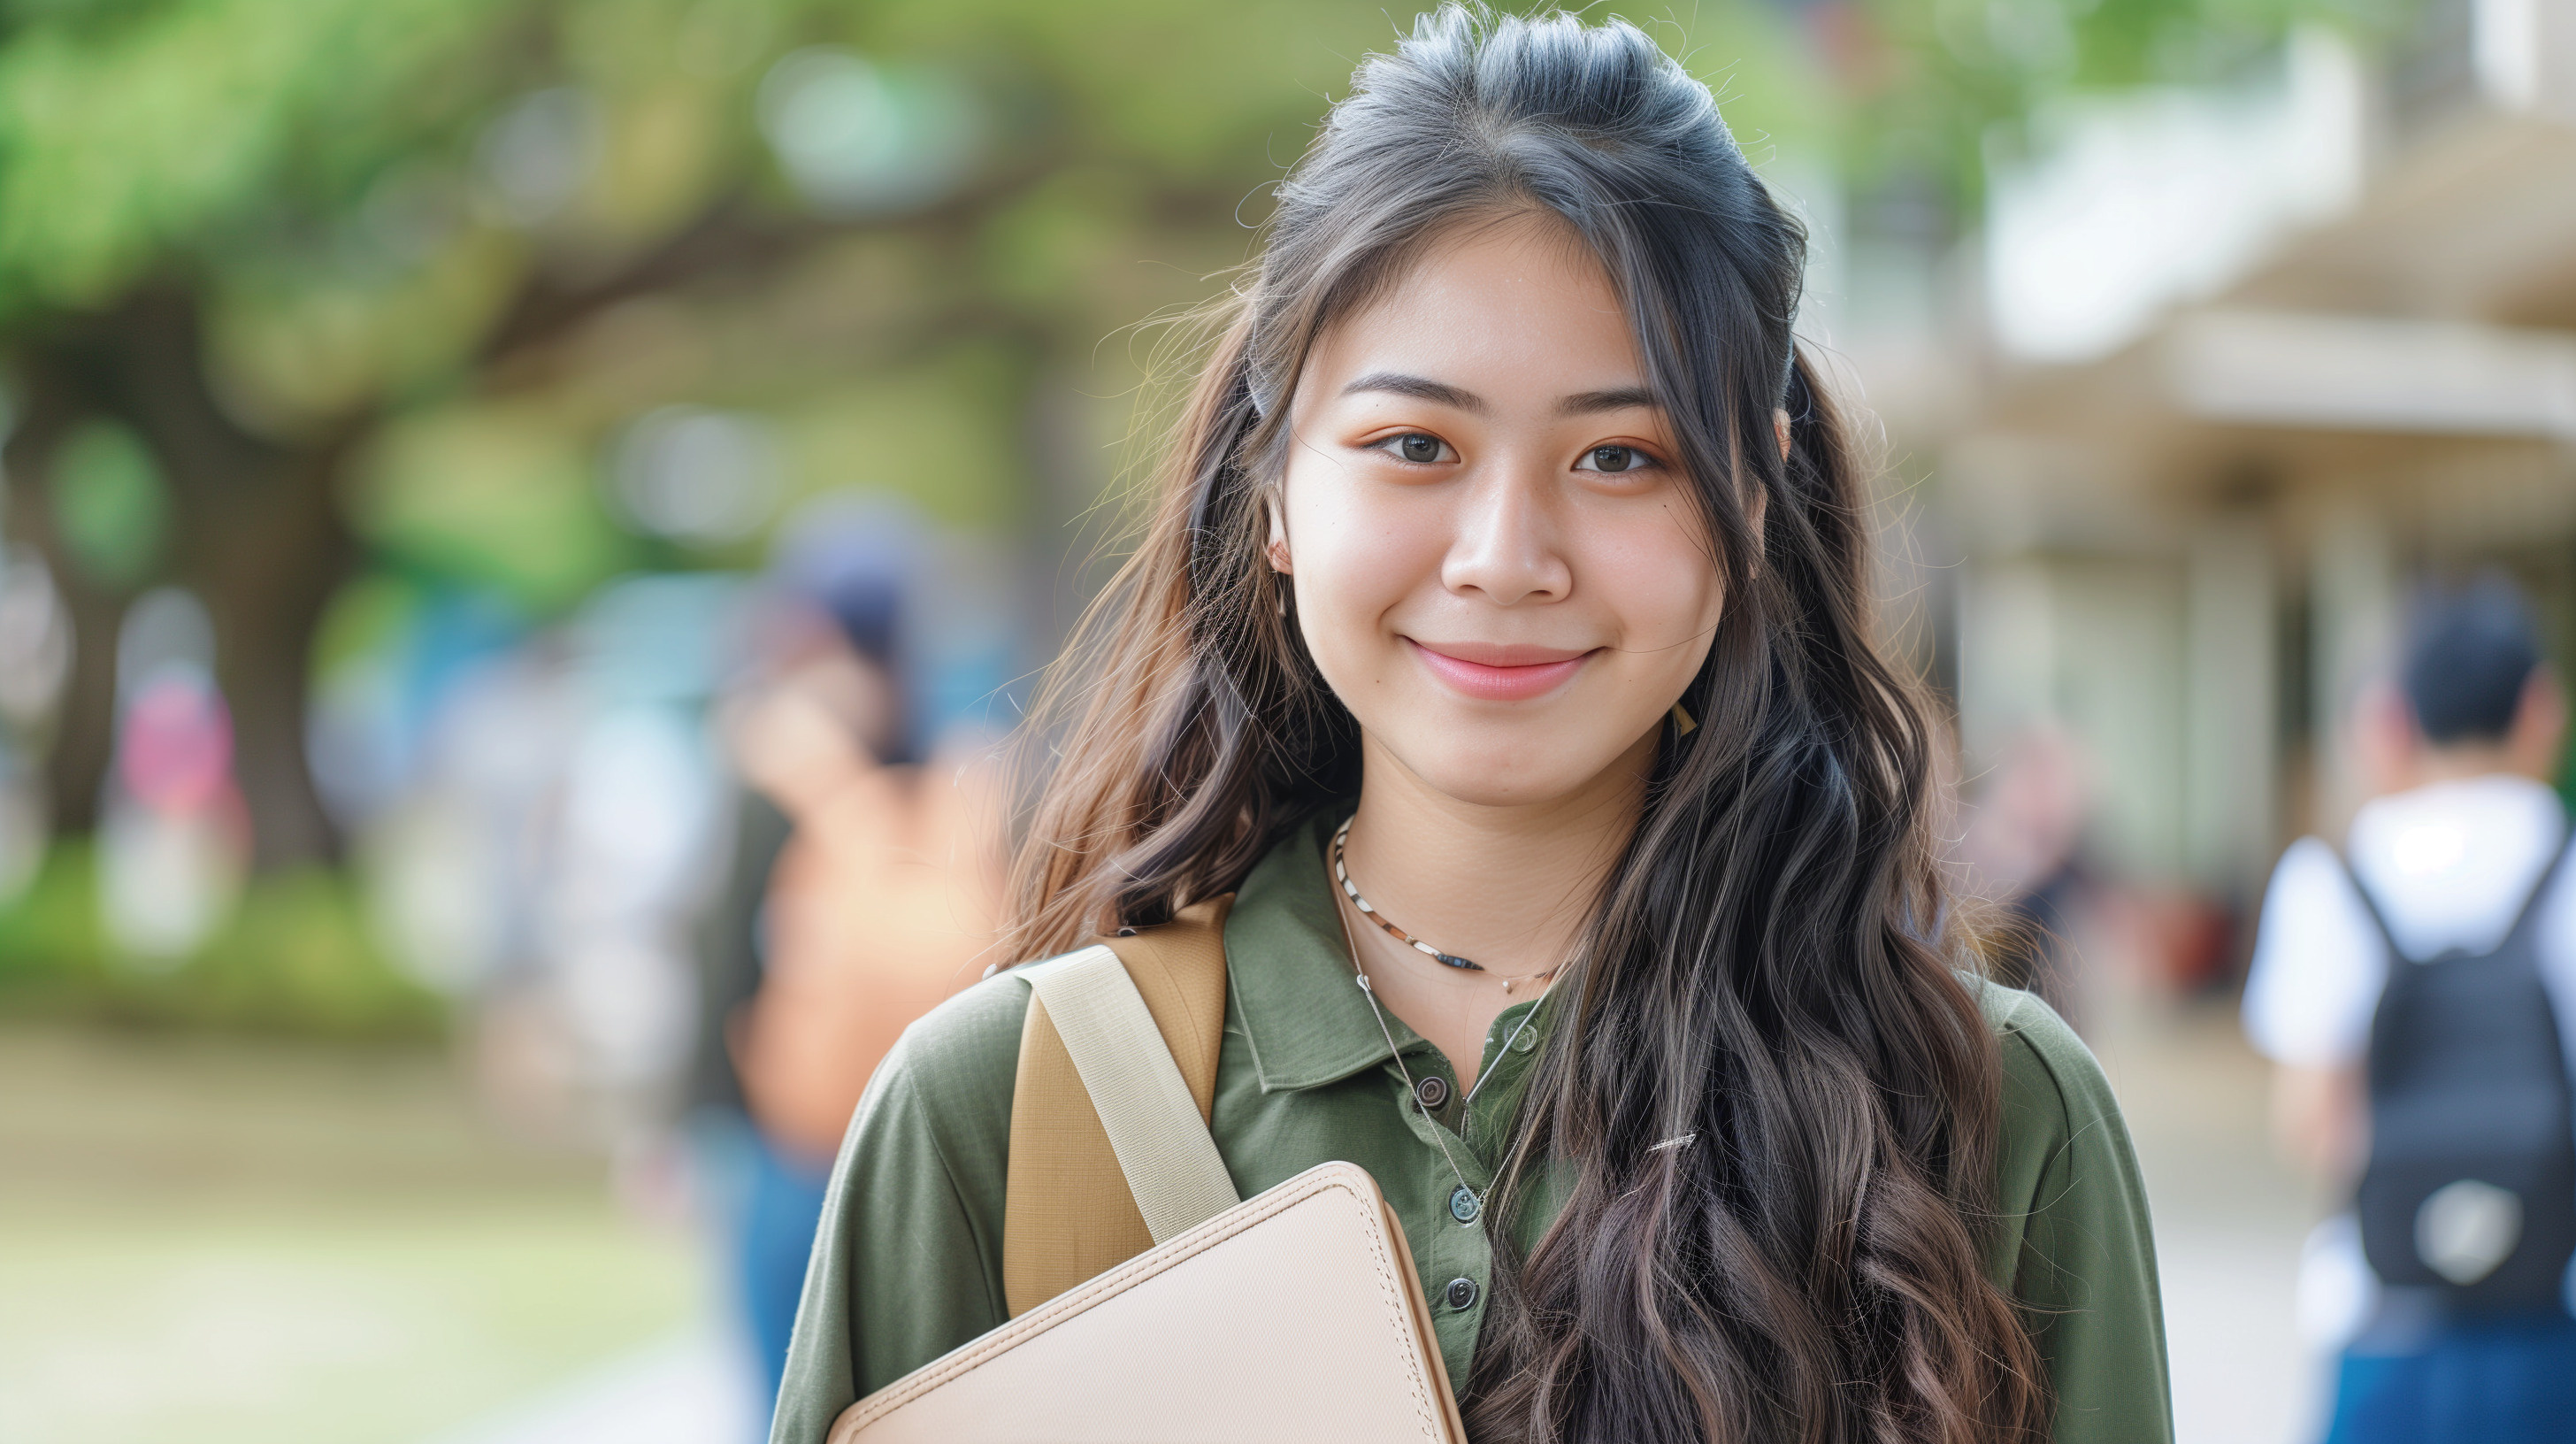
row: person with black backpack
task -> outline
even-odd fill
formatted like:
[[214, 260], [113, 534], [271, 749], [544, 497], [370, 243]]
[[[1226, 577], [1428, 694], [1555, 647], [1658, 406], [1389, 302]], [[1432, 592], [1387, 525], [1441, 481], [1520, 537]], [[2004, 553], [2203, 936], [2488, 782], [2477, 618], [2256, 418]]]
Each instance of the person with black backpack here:
[[2291, 1149], [2349, 1189], [2351, 1211], [2318, 1228], [2302, 1270], [2302, 1315], [2319, 1342], [2339, 1346], [2329, 1444], [2566, 1439], [2576, 1428], [2576, 1316], [2571, 1316], [2570, 1261], [2576, 1254], [2576, 1132], [2566, 1040], [2576, 1036], [2576, 897], [2565, 808], [2549, 785], [2566, 727], [2566, 705], [2521, 593], [2492, 574], [2457, 590], [2427, 592], [2412, 610], [2397, 682], [2365, 695], [2355, 723], [2356, 754], [2376, 796], [2356, 813], [2343, 853], [2310, 836], [2284, 854], [2266, 897], [2244, 1009], [2250, 1039], [2279, 1065], [2275, 1117]]

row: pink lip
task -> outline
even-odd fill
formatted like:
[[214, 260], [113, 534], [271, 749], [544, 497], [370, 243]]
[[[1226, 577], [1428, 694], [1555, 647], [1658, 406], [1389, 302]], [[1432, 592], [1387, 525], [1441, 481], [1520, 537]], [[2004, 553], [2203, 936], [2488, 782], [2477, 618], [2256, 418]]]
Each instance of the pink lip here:
[[1435, 646], [1408, 639], [1427, 669], [1454, 689], [1478, 700], [1507, 701], [1527, 700], [1547, 693], [1571, 678], [1592, 651], [1475, 643], [1441, 643]]

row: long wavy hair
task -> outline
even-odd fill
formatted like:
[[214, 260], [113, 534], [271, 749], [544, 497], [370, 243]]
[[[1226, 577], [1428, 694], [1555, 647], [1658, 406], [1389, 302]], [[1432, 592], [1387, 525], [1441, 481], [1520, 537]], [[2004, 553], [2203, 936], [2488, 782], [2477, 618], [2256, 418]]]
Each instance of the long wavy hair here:
[[[1290, 392], [1320, 331], [1372, 299], [1444, 232], [1515, 212], [1552, 215], [1592, 249], [1617, 288], [1695, 493], [1730, 604], [1684, 702], [1701, 727], [1661, 748], [1639, 822], [1556, 989], [1561, 1012], [1520, 1106], [1521, 1153], [1547, 1167], [1511, 1170], [1490, 1212], [1510, 1219], [1541, 1176], [1568, 1201], [1524, 1258], [1503, 1239], [1466, 1401], [1478, 1440], [1989, 1441], [2045, 1432], [2046, 1389], [2015, 1304], [1980, 1271], [2000, 1132], [1998, 1051], [1957, 968], [1929, 831], [1932, 733], [1919, 698], [1873, 646], [1864, 487], [1840, 416], [1792, 338], [1806, 239], [1747, 163], [1708, 92], [1631, 25], [1506, 18], [1453, 4], [1366, 64], [1278, 195], [1262, 251], [1223, 312], [1175, 434], [1141, 543], [1091, 613], [1040, 702], [1050, 770], [1014, 868], [1014, 955], [1039, 957], [1233, 889], [1285, 831], [1358, 788], [1358, 728], [1311, 661], [1294, 621], [1294, 591], [1263, 562], [1264, 502], [1283, 477]], [[1784, 408], [1792, 429], [1785, 459], [1773, 427]]]

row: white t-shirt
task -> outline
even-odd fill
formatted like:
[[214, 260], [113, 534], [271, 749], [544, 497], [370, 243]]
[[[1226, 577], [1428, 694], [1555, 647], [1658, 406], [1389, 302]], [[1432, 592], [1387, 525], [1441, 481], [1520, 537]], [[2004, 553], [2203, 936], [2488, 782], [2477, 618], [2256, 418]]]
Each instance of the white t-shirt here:
[[[2422, 962], [2454, 949], [2483, 954], [2500, 944], [2541, 875], [2566, 840], [2567, 817], [2555, 791], [2526, 777], [2491, 775], [2430, 785], [2370, 802], [2354, 818], [2347, 844], [2350, 875], [2322, 840], [2304, 837], [2284, 853], [2267, 891], [2244, 1001], [2244, 1024], [2254, 1047], [2277, 1062], [2317, 1068], [2361, 1061], [2392, 959], [2351, 880], [2356, 874], [2367, 887], [2400, 950]], [[2565, 1039], [2576, 1039], [2576, 863], [2556, 877], [2538, 915], [2540, 964]]]
[[[2346, 845], [2349, 873], [2322, 839], [2305, 837], [2286, 850], [2267, 890], [2244, 1000], [2244, 1025], [2253, 1046], [2276, 1062], [2313, 1068], [2362, 1063], [2392, 958], [2352, 881], [2356, 874], [2368, 888], [2395, 942], [2409, 958], [2426, 962], [2454, 949], [2480, 955], [2500, 944], [2567, 835], [2567, 817], [2555, 792], [2536, 781], [2509, 774], [2434, 784], [2367, 803], [2356, 815]], [[2371, 1317], [2378, 1291], [2361, 1251], [2358, 1227], [2348, 1214], [2322, 1223], [2308, 1241], [2299, 1276], [2300, 1332], [2317, 1347], [2339, 1348]], [[2576, 1040], [2576, 860], [2570, 861], [2538, 904], [2539, 964], [2564, 1043]], [[2570, 1295], [2576, 1300], [2576, 1268], [2571, 1268]]]

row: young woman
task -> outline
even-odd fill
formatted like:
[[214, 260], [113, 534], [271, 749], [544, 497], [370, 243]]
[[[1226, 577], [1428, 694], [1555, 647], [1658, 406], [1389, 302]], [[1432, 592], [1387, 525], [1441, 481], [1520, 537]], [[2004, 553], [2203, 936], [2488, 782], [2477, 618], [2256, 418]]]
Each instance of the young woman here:
[[[1210, 1128], [1244, 1198], [1333, 1158], [1366, 1166], [1401, 1218], [1477, 1440], [2167, 1440], [2164, 1358], [2146, 1207], [2124, 1131], [2096, 1064], [2044, 1005], [1964, 973], [1928, 830], [1931, 732], [1913, 692], [1874, 650], [1866, 597], [1864, 489], [1834, 407], [1792, 341], [1804, 237], [1745, 162], [1707, 91], [1628, 25], [1505, 19], [1449, 7], [1367, 65], [1279, 196], [1265, 250], [1178, 429], [1157, 517], [1058, 683], [1071, 717], [1019, 863], [1015, 957], [1040, 958], [1227, 892], [1228, 1015]], [[1006, 1320], [1000, 1264], [1008, 1119], [1028, 986], [1005, 971], [915, 1025], [876, 1075], [842, 1150], [776, 1423], [777, 1444], [819, 1444], [844, 1405]]]

